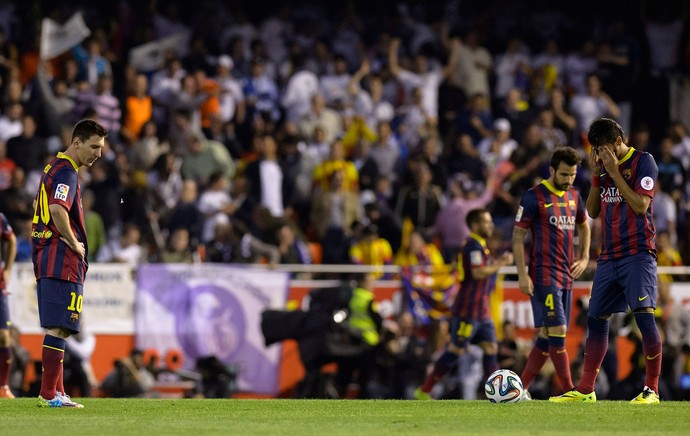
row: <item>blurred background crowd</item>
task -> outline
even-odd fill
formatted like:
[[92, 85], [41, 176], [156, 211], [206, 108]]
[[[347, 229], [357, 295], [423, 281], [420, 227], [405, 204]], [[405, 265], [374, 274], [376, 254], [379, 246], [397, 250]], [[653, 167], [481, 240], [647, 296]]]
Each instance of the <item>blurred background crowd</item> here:
[[[492, 248], [496, 252], [509, 248], [513, 217], [522, 194], [547, 174], [551, 150], [567, 144], [587, 155], [586, 128], [602, 115], [616, 119], [630, 135], [630, 145], [654, 154], [660, 170], [655, 205], [661, 264], [678, 265], [690, 263], [690, 133], [690, 70], [689, 7], [686, 1], [622, 1], [406, 1], [285, 2], [272, 8], [261, 2], [207, 0], [166, 2], [123, 0], [101, 3], [72, 0], [64, 2], [0, 2], [0, 210], [7, 215], [19, 239], [18, 261], [29, 261], [32, 203], [44, 164], [69, 143], [72, 124], [84, 117], [97, 119], [110, 130], [103, 158], [80, 173], [91, 261], [118, 262], [175, 262], [379, 264], [407, 265], [452, 263], [469, 232], [463, 218], [472, 207], [489, 207], [497, 225]], [[63, 55], [47, 61], [39, 59], [40, 20], [45, 16], [61, 23], [80, 10], [92, 35]], [[176, 38], [175, 47], [144, 60], [133, 55], [133, 48], [168, 37]], [[586, 198], [590, 178], [585, 163], [575, 184]]]

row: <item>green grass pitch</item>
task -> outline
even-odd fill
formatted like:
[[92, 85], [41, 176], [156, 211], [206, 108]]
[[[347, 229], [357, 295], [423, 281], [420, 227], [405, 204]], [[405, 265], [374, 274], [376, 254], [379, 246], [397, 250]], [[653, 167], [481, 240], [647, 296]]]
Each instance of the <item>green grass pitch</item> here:
[[191, 435], [195, 436], [218, 435], [388, 435], [424, 435], [476, 434], [527, 435], [586, 434], [590, 435], [635, 434], [690, 434], [690, 402], [663, 402], [656, 406], [634, 405], [624, 402], [601, 401], [593, 404], [556, 404], [540, 401], [498, 405], [483, 401], [475, 401], [317, 400], [181, 400], [153, 399], [82, 399], [85, 409], [40, 409], [35, 406], [35, 399], [0, 400], [0, 434], [4, 436], [61, 435]]

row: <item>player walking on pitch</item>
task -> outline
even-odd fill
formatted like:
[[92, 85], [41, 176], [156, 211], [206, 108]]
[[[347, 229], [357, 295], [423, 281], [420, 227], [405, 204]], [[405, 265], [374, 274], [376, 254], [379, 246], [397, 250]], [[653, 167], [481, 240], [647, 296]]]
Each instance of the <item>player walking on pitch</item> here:
[[32, 257], [37, 285], [38, 308], [41, 326], [46, 330], [42, 350], [43, 371], [37, 406], [42, 407], [67, 407], [84, 408], [81, 404], [75, 403], [65, 394], [63, 384], [63, 360], [66, 338], [80, 331], [84, 279], [88, 266], [87, 258], [88, 250], [77, 170], [83, 166], [89, 167], [100, 157], [105, 144], [106, 129], [95, 121], [86, 119], [78, 122], [73, 129], [71, 142], [65, 153], [59, 153], [44, 169], [39, 189], [35, 198], [35, 209], [32, 228]]
[[[531, 298], [535, 326], [539, 327], [539, 334], [521, 376], [526, 395], [529, 399], [527, 389], [548, 358], [552, 360], [559, 383], [564, 391], [571, 391], [574, 386], [571, 378], [569, 358], [565, 346], [565, 341], [572, 303], [572, 281], [583, 273], [589, 261], [590, 231], [584, 204], [578, 192], [572, 187], [581, 158], [573, 148], [565, 147], [556, 150], [552, 155], [549, 169], [550, 177], [533, 187], [524, 194], [516, 216], [512, 240], [513, 252], [517, 269], [520, 290]], [[528, 273], [525, 257], [525, 239], [529, 230], [532, 236], [532, 246]], [[576, 261], [574, 253], [575, 227], [579, 237], [579, 252]]]
[[466, 221], [471, 232], [468, 240], [458, 257], [458, 270], [462, 284], [451, 309], [452, 318], [450, 322], [450, 340], [444, 352], [437, 360], [432, 371], [426, 378], [422, 385], [415, 390], [414, 397], [419, 400], [431, 399], [430, 392], [438, 381], [456, 365], [460, 355], [465, 352], [470, 344], [478, 344], [484, 352], [482, 364], [484, 372], [484, 379], [499, 368], [497, 358], [498, 347], [495, 329], [489, 310], [489, 295], [495, 287], [495, 277], [500, 268], [513, 263], [513, 254], [509, 252], [504, 253], [497, 259], [493, 259], [487, 244], [487, 239], [493, 235], [494, 225], [490, 212], [485, 209], [473, 209], [467, 214]]
[[602, 247], [594, 277], [588, 315], [588, 334], [585, 347], [584, 368], [582, 379], [576, 388], [560, 396], [549, 398], [555, 402], [596, 402], [594, 389], [595, 381], [608, 346], [609, 316], [615, 312], [625, 312], [630, 306], [642, 336], [644, 361], [646, 365], [645, 388], [631, 403], [636, 404], [659, 404], [658, 383], [661, 367], [662, 344], [653, 313], [656, 304], [657, 286], [655, 235], [652, 204], [658, 172], [658, 168], [652, 156], [627, 145], [624, 132], [618, 123], [608, 118], [602, 118], [593, 122], [588, 133], [588, 139], [592, 147], [590, 162], [593, 174], [592, 186], [586, 202], [587, 211], [592, 218], [602, 217]]

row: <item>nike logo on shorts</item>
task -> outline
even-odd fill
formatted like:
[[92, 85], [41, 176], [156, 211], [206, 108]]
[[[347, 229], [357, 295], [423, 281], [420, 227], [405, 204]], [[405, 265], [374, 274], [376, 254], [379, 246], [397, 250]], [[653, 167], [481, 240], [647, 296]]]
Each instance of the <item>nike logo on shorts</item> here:
[[647, 360], [653, 360], [660, 356], [662, 354], [660, 353], [656, 354], [658, 355], [652, 356], [646, 356]]
[[642, 301], [646, 299], [648, 296], [647, 294], [646, 296], [642, 297], [638, 297], [638, 301]]

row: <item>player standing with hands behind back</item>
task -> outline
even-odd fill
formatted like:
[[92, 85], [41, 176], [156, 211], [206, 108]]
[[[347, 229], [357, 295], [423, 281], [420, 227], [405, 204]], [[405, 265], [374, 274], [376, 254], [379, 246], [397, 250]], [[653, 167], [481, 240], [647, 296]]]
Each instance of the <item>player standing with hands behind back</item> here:
[[645, 389], [630, 403], [637, 404], [659, 404], [658, 383], [661, 367], [662, 344], [653, 313], [656, 304], [657, 282], [655, 235], [652, 202], [659, 169], [651, 155], [628, 146], [622, 129], [618, 123], [608, 118], [601, 118], [591, 124], [587, 137], [592, 147], [590, 162], [593, 174], [592, 185], [586, 203], [587, 211], [592, 218], [602, 217], [602, 247], [594, 277], [588, 315], [588, 334], [585, 347], [584, 370], [581, 381], [576, 388], [560, 396], [549, 398], [555, 402], [596, 402], [594, 389], [595, 381], [608, 346], [609, 316], [615, 312], [625, 312], [630, 306], [642, 336], [644, 360], [646, 365]]
[[65, 153], [60, 153], [44, 169], [39, 189], [35, 199], [35, 209], [32, 228], [32, 257], [37, 285], [38, 308], [41, 326], [47, 331], [43, 341], [42, 354], [43, 371], [37, 406], [42, 407], [65, 407], [84, 408], [81, 404], [73, 402], [64, 392], [62, 380], [65, 338], [80, 331], [84, 279], [88, 267], [87, 258], [88, 250], [77, 170], [83, 166], [89, 167], [100, 157], [105, 144], [106, 129], [95, 121], [86, 119], [78, 122], [73, 129], [71, 142]]
[[[550, 177], [526, 192], [522, 199], [516, 217], [512, 240], [514, 257], [517, 268], [520, 290], [531, 298], [535, 326], [539, 327], [539, 333], [521, 377], [527, 395], [529, 385], [549, 357], [552, 361], [558, 379], [564, 391], [571, 391], [574, 386], [571, 378], [569, 358], [565, 346], [565, 340], [572, 304], [572, 281], [583, 273], [589, 261], [590, 231], [584, 204], [579, 193], [572, 187], [581, 158], [572, 147], [564, 147], [554, 151], [549, 166]], [[530, 229], [532, 234], [529, 275], [525, 260], [525, 238]], [[579, 253], [575, 261], [574, 244], [576, 226], [579, 238]]]

